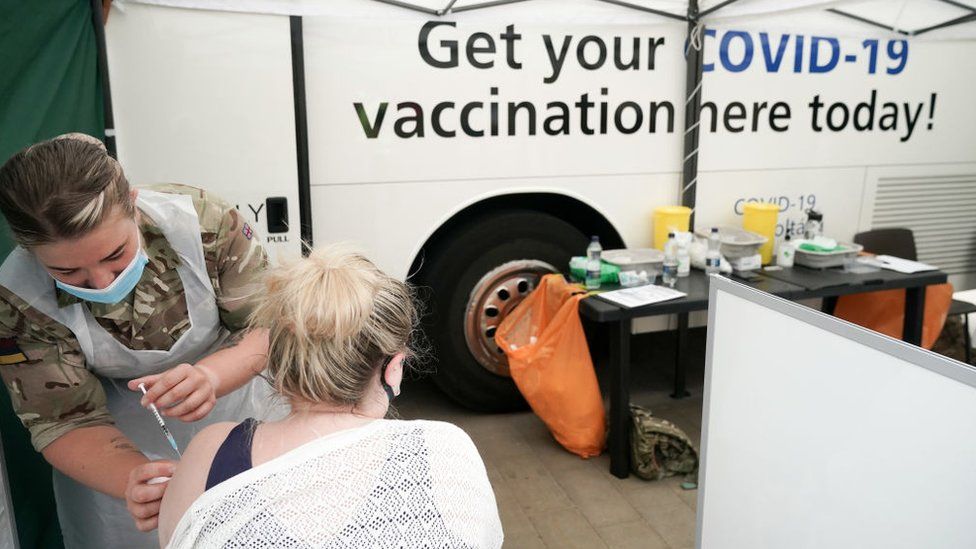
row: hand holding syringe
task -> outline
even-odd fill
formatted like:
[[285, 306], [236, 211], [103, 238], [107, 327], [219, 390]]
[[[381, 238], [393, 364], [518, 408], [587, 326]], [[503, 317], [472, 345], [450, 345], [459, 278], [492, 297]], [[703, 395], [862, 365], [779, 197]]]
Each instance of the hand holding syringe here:
[[198, 421], [208, 415], [216, 404], [219, 381], [217, 375], [204, 365], [184, 363], [165, 371], [128, 381], [128, 388], [133, 391], [139, 391], [139, 385], [144, 383], [146, 387], [141, 404], [147, 408], [150, 403], [155, 404], [160, 414], [168, 419], [173, 418], [186, 423]]
[[[179, 457], [182, 458], [181, 453], [177, 445], [175, 440], [155, 405], [151, 402], [148, 406], [150, 411], [152, 412], [160, 427], [167, 439], [169, 443]], [[144, 395], [147, 393], [144, 382], [137, 385]]]

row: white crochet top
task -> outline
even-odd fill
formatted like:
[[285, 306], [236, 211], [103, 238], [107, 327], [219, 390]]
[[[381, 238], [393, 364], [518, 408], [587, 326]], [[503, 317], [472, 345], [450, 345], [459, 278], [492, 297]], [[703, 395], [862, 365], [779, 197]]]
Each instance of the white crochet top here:
[[479, 453], [466, 433], [452, 424], [430, 421], [377, 420], [367, 425], [318, 439], [222, 482], [201, 495], [179, 521], [169, 548], [414, 548], [497, 548], [502, 546], [503, 534], [494, 495]]

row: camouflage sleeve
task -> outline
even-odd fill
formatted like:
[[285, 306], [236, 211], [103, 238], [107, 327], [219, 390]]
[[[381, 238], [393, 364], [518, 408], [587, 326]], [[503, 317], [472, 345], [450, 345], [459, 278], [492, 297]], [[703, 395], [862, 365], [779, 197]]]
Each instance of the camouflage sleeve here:
[[248, 318], [253, 308], [255, 296], [262, 290], [263, 273], [269, 268], [268, 256], [259, 236], [239, 211], [211, 194], [207, 197], [205, 209], [200, 216], [203, 233], [205, 254], [216, 294], [222, 323], [232, 331], [238, 331], [246, 327]]
[[217, 235], [216, 260], [219, 279], [219, 304], [223, 322], [229, 329], [239, 329], [244, 328], [255, 303], [254, 297], [263, 290], [263, 276], [269, 267], [268, 257], [259, 237], [253, 228], [236, 209], [229, 208], [224, 215]]
[[248, 317], [253, 308], [253, 297], [262, 290], [262, 276], [269, 266], [267, 253], [258, 234], [235, 207], [213, 194], [199, 188], [178, 184], [151, 185], [153, 190], [191, 195], [199, 219], [207, 269], [216, 294], [222, 323], [231, 331], [238, 331], [246, 327]]
[[33, 309], [20, 310], [5, 299], [0, 299], [0, 335], [7, 343], [0, 365], [0, 375], [9, 392], [14, 410], [30, 433], [32, 444], [38, 452], [64, 434], [77, 428], [114, 423], [108, 412], [103, 388], [97, 377], [85, 368], [85, 360], [75, 339], [66, 329]]

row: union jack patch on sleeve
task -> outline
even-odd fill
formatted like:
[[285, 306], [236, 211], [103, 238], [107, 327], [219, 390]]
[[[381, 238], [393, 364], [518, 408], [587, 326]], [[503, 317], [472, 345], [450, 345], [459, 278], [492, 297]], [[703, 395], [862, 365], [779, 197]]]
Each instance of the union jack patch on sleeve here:
[[250, 226], [249, 224], [245, 223], [242, 230], [242, 233], [247, 240], [251, 240], [253, 236], [253, 231]]

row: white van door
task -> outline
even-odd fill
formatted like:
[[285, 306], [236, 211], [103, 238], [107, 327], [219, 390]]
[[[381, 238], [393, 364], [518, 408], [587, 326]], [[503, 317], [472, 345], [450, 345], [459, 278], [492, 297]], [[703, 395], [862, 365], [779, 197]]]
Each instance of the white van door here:
[[105, 27], [119, 159], [132, 184], [181, 183], [207, 189], [236, 206], [249, 222], [254, 224], [266, 241], [272, 260], [300, 254], [301, 246], [289, 17], [285, 16], [244, 14], [165, 8], [127, 3], [124, 10], [114, 9]]

